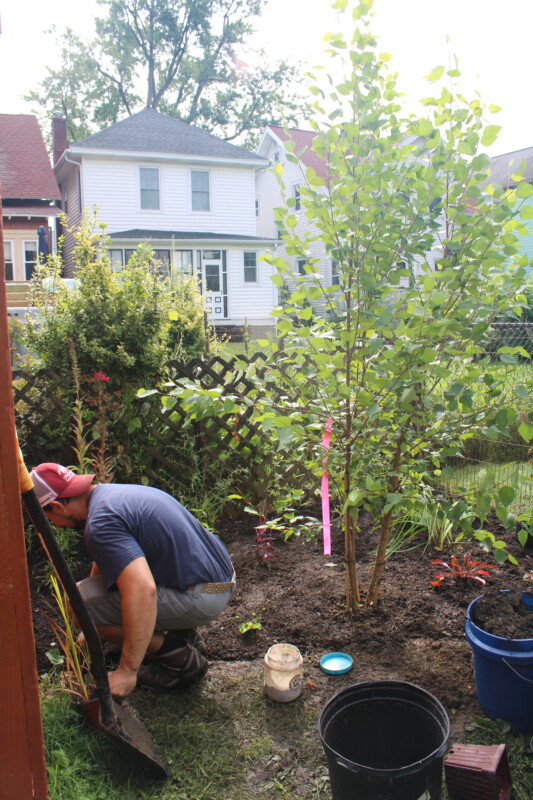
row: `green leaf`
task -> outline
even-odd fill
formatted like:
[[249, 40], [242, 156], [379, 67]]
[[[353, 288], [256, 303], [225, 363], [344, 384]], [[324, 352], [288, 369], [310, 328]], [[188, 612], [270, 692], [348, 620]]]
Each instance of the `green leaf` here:
[[525, 181], [521, 181], [516, 188], [516, 194], [519, 198], [524, 199], [533, 196], [533, 185]]
[[498, 493], [498, 497], [501, 503], [506, 507], [510, 505], [513, 501], [515, 497], [515, 490], [509, 486], [501, 487]]
[[445, 66], [436, 66], [426, 77], [428, 81], [433, 82], [440, 80], [445, 70]]
[[428, 119], [419, 119], [413, 127], [413, 134], [417, 136], [425, 137], [430, 136], [433, 131], [433, 126], [432, 122]]
[[533, 206], [526, 204], [520, 208], [519, 215], [522, 220], [528, 220], [533, 219]]
[[496, 140], [499, 133], [501, 129], [501, 126], [493, 125], [487, 125], [484, 130], [482, 137], [481, 142], [483, 146], [489, 146], [493, 144]]
[[525, 442], [529, 444], [529, 443], [533, 438], [533, 424], [528, 423], [524, 422], [525, 423], [520, 424], [518, 428], [518, 432]]

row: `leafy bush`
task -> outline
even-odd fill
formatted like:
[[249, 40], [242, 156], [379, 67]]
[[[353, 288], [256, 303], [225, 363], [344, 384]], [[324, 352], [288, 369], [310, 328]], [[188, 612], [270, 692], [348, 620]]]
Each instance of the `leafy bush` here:
[[[84, 220], [79, 228], [72, 231], [76, 244], [73, 256], [76, 269], [76, 285], [70, 290], [61, 278], [62, 266], [59, 256], [38, 269], [32, 285], [32, 304], [40, 310], [38, 316], [28, 321], [24, 328], [24, 343], [32, 354], [24, 363], [25, 369], [35, 373], [40, 366], [51, 369], [60, 376], [62, 382], [59, 390], [62, 412], [52, 414], [28, 402], [24, 414], [30, 424], [23, 426], [34, 439], [35, 430], [40, 430], [39, 443], [32, 442], [32, 449], [52, 452], [63, 451], [69, 442], [72, 410], [76, 401], [83, 403], [83, 424], [89, 427], [89, 440], [100, 436], [104, 415], [110, 466], [119, 480], [133, 474], [143, 474], [142, 464], [146, 435], [139, 415], [140, 405], [136, 398], [136, 391], [143, 385], [165, 381], [169, 355], [183, 359], [201, 354], [205, 348], [206, 338], [200, 292], [194, 278], [180, 276], [162, 277], [152, 251], [147, 245], [140, 245], [123, 271], [115, 272], [106, 253], [109, 243], [104, 230], [94, 215]], [[94, 379], [98, 374], [106, 377], [105, 393], [100, 381]]]

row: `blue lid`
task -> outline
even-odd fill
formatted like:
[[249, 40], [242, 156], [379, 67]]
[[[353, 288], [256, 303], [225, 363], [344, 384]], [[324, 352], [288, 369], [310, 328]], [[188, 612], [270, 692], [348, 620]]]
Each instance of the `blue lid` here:
[[352, 669], [353, 661], [351, 656], [342, 652], [332, 652], [323, 656], [320, 661], [320, 666], [323, 671], [329, 674], [340, 675], [348, 672]]

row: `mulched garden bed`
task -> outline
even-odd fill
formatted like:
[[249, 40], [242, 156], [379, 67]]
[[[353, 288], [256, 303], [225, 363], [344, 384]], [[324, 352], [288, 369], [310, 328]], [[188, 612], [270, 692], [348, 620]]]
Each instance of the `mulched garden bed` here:
[[[433, 558], [446, 558], [452, 553], [435, 551], [422, 547], [395, 555], [387, 561], [379, 605], [372, 609], [359, 608], [353, 615], [344, 609], [343, 539], [337, 526], [332, 529], [332, 556], [324, 556], [321, 541], [307, 543], [303, 537], [292, 536], [286, 543], [281, 536], [271, 545], [274, 557], [265, 562], [258, 557], [252, 516], [245, 519], [223, 520], [217, 529], [233, 559], [237, 575], [237, 589], [230, 605], [216, 621], [203, 630], [211, 662], [225, 662], [229, 671], [232, 662], [259, 661], [274, 642], [288, 642], [298, 647], [303, 654], [308, 688], [333, 693], [341, 687], [338, 678], [323, 675], [317, 667], [323, 653], [342, 650], [352, 655], [354, 667], [343, 683], [382, 679], [404, 680], [423, 686], [444, 704], [452, 719], [452, 730], [458, 731], [472, 715], [481, 713], [476, 700], [470, 648], [463, 634], [467, 608], [471, 601], [486, 590], [475, 580], [448, 578], [436, 588], [430, 582], [438, 568], [430, 565]], [[46, 655], [53, 637], [42, 610], [49, 612], [50, 597], [43, 576], [42, 557], [36, 546], [28, 553], [38, 668], [41, 673], [51, 668]], [[533, 569], [533, 557], [517, 543], [515, 533], [505, 532], [495, 520], [490, 529], [508, 543], [508, 550], [518, 559], [518, 567], [508, 562], [492, 571], [487, 583], [492, 595], [500, 589], [515, 589], [519, 594], [530, 585], [523, 580], [524, 572]], [[377, 535], [370, 518], [363, 514], [357, 552], [362, 556], [375, 548]], [[464, 543], [453, 548], [460, 561], [467, 551], [493, 563], [490, 555], [481, 552], [475, 543]], [[89, 564], [83, 546], [78, 547], [74, 571], [77, 578], [87, 574]], [[368, 583], [371, 558], [363, 557], [358, 568], [363, 587]], [[242, 634], [238, 626], [253, 619], [261, 624], [261, 629]]]

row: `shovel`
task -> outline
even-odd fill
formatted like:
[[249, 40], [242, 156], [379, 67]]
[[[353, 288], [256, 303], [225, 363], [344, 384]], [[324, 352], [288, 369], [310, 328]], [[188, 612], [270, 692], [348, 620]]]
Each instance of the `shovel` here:
[[34, 490], [31, 478], [19, 453], [20, 484], [23, 504], [38, 534], [49, 559], [53, 565], [69, 599], [71, 606], [86, 640], [90, 657], [91, 671], [96, 687], [96, 692], [99, 702], [99, 720], [96, 727], [120, 741], [132, 755], [140, 756], [146, 763], [157, 777], [167, 777], [168, 773], [160, 757], [156, 752], [150, 737], [143, 725], [128, 709], [114, 701], [111, 695], [104, 656], [101, 641], [93, 621], [89, 614], [73, 577], [58, 545], [49, 523], [40, 505]]

